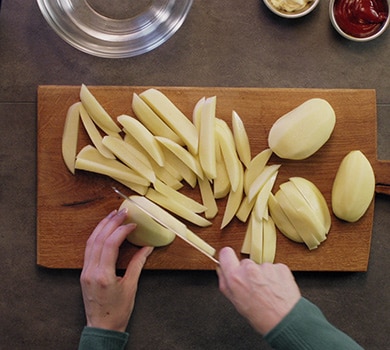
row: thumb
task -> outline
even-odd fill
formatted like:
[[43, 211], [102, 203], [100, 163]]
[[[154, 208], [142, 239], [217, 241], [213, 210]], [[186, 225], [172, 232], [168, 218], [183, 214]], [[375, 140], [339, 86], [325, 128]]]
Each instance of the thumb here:
[[136, 253], [130, 261], [127, 267], [124, 277], [127, 279], [132, 279], [130, 280], [138, 279], [140, 275], [146, 261], [149, 256], [152, 252], [154, 248], [153, 247], [145, 246], [136, 252]]

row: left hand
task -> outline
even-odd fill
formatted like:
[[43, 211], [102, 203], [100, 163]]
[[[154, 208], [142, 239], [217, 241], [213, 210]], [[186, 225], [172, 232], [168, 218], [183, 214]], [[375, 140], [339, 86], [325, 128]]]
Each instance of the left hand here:
[[102, 220], [97, 226], [89, 238], [86, 245], [83, 268], [80, 279], [87, 321], [87, 326], [94, 327], [123, 332], [126, 330], [128, 323], [134, 307], [135, 299], [139, 277], [147, 258], [152, 253], [153, 247], [143, 247], [135, 254], [129, 263], [123, 277], [116, 276], [116, 264], [119, 252], [119, 248], [130, 232], [135, 229], [135, 224], [122, 225], [127, 215], [127, 210], [122, 210], [118, 212], [115, 210]]

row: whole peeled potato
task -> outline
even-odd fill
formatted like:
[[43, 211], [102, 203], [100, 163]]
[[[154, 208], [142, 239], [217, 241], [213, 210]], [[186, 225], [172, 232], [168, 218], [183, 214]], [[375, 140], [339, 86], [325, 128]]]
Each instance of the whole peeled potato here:
[[336, 174], [332, 189], [332, 210], [337, 217], [348, 222], [355, 222], [361, 218], [367, 210], [374, 196], [375, 190], [375, 175], [370, 163], [363, 153], [357, 149], [347, 154], [343, 159]]
[[278, 119], [273, 125], [270, 130], [268, 138], [269, 146], [275, 154], [282, 158], [286, 159], [299, 160], [307, 158], [313, 154], [323, 146], [330, 137], [335, 125], [336, 120], [335, 113], [332, 107], [326, 100], [319, 98], [314, 98], [308, 100]]

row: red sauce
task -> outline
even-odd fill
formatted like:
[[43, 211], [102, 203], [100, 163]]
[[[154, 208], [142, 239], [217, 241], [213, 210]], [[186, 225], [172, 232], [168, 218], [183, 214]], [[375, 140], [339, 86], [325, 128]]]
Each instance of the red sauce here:
[[388, 4], [386, 0], [336, 0], [334, 6], [334, 11], [335, 19], [340, 28], [346, 33], [357, 38], [364, 38], [372, 35], [378, 32], [388, 17]]

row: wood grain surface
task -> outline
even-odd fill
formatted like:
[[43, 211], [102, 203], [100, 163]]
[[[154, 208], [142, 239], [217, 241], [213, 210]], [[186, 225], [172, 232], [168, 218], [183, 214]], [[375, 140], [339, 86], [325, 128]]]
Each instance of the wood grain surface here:
[[[253, 156], [267, 147], [268, 131], [275, 120], [307, 99], [315, 97], [325, 98], [334, 108], [337, 120], [334, 131], [329, 141], [314, 155], [304, 161], [286, 161], [272, 155], [270, 164], [282, 164], [274, 191], [291, 176], [302, 176], [315, 183], [324, 195], [330, 209], [330, 196], [332, 183], [341, 160], [351, 150], [360, 149], [380, 173], [379, 183], [389, 184], [389, 162], [377, 161], [376, 120], [376, 96], [374, 90], [278, 89], [244, 88], [156, 87], [162, 91], [190, 118], [196, 102], [203, 96], [217, 96], [217, 117], [225, 119], [231, 126], [231, 114], [234, 109], [243, 120], [250, 139]], [[37, 219], [37, 265], [53, 268], [81, 268], [86, 240], [98, 222], [113, 209], [119, 207], [122, 201], [112, 190], [113, 184], [128, 194], [133, 193], [107, 177], [81, 171], [73, 175], [65, 167], [61, 153], [61, 140], [66, 112], [70, 105], [79, 100], [80, 86], [39, 86], [38, 93]], [[341, 222], [332, 214], [332, 226], [327, 240], [316, 250], [310, 252], [304, 245], [292, 242], [278, 232], [276, 262], [283, 262], [296, 271], [366, 271], [368, 266], [373, 223], [374, 200], [364, 217], [356, 223]], [[215, 269], [215, 264], [180, 239], [176, 239], [170, 246], [156, 249], [147, 262], [145, 269], [193, 269], [204, 270]], [[226, 200], [218, 200], [219, 212], [211, 227], [200, 229], [188, 224], [190, 228], [218, 250], [228, 244], [239, 253], [247, 225], [235, 219], [221, 232], [220, 227]], [[144, 91], [148, 87], [131, 87], [97, 86], [89, 89], [114, 119], [121, 114], [133, 115], [131, 107], [132, 94]], [[117, 268], [124, 268], [137, 248], [126, 242], [121, 247]], [[81, 126], [78, 149], [91, 142]], [[183, 192], [199, 200], [199, 190], [185, 186]]]

